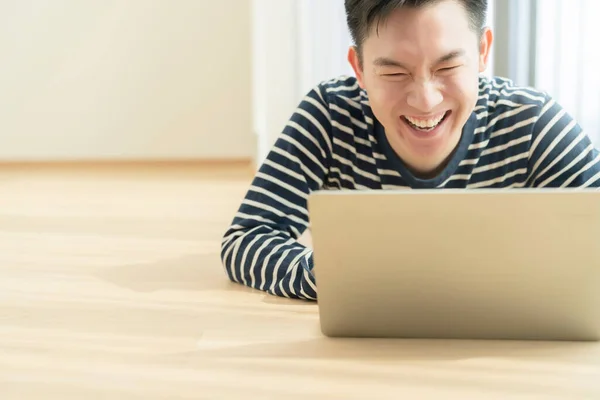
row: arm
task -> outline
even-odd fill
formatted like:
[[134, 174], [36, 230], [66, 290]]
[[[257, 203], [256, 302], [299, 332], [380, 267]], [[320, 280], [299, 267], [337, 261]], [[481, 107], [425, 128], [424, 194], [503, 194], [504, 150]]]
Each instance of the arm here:
[[600, 152], [594, 146], [590, 138], [570, 115], [557, 103], [552, 99], [548, 97], [542, 108], [538, 119], [533, 129], [532, 145], [530, 151], [529, 173], [528, 184], [532, 187], [600, 187]]
[[327, 174], [331, 149], [330, 132], [331, 123], [327, 105], [318, 89], [313, 89], [302, 101], [279, 136], [256, 175], [231, 225], [224, 236], [221, 248], [221, 259], [228, 276], [233, 281], [275, 295], [308, 300], [317, 300], [315, 279], [312, 273], [313, 263], [312, 251], [297, 240], [308, 227], [307, 197], [310, 192], [320, 189]]

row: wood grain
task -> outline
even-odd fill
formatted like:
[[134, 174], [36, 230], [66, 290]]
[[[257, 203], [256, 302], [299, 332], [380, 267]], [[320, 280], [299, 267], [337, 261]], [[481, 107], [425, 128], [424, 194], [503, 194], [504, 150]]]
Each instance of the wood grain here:
[[434, 398], [479, 399], [600, 399], [600, 346], [593, 343], [551, 343], [454, 341], [330, 340], [320, 335], [316, 305], [276, 298], [228, 282], [219, 261], [219, 242], [252, 178], [247, 168], [162, 166], [158, 168], [112, 166], [88, 168], [73, 165], [67, 167], [0, 168], [0, 389], [1, 399], [290, 399]]

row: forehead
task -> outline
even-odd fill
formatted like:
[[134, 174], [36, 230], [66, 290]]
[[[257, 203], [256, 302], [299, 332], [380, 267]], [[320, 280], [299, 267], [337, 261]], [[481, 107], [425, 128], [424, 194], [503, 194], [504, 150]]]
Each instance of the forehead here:
[[370, 55], [374, 57], [387, 56], [422, 57], [428, 55], [432, 57], [439, 57], [440, 52], [471, 48], [476, 42], [476, 35], [469, 25], [468, 13], [460, 2], [453, 0], [445, 0], [418, 8], [406, 7], [395, 10], [384, 20], [374, 23], [371, 27], [363, 46], [365, 58]]

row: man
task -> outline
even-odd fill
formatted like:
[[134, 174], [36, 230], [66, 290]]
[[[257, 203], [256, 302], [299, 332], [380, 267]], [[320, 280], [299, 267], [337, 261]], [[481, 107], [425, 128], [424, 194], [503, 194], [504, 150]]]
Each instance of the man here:
[[503, 78], [487, 79], [481, 74], [487, 66], [493, 33], [484, 26], [487, 0], [346, 0], [347, 21], [356, 46], [349, 49], [348, 59], [357, 77], [341, 77], [317, 85], [301, 102], [257, 173], [242, 204], [223, 240], [221, 257], [230, 280], [276, 295], [316, 301], [317, 286], [313, 273], [312, 251], [296, 241], [308, 227], [307, 196], [311, 191], [348, 189], [467, 188], [600, 187], [600, 155], [577, 123], [548, 95], [530, 88], [517, 87]]

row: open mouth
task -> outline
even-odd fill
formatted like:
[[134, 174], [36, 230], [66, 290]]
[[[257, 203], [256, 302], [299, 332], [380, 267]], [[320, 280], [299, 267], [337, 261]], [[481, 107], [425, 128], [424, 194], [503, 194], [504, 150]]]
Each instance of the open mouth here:
[[450, 115], [451, 111], [446, 111], [445, 113], [434, 116], [428, 119], [416, 118], [405, 116], [400, 116], [409, 126], [418, 131], [427, 133], [434, 130], [445, 121], [448, 116]]

